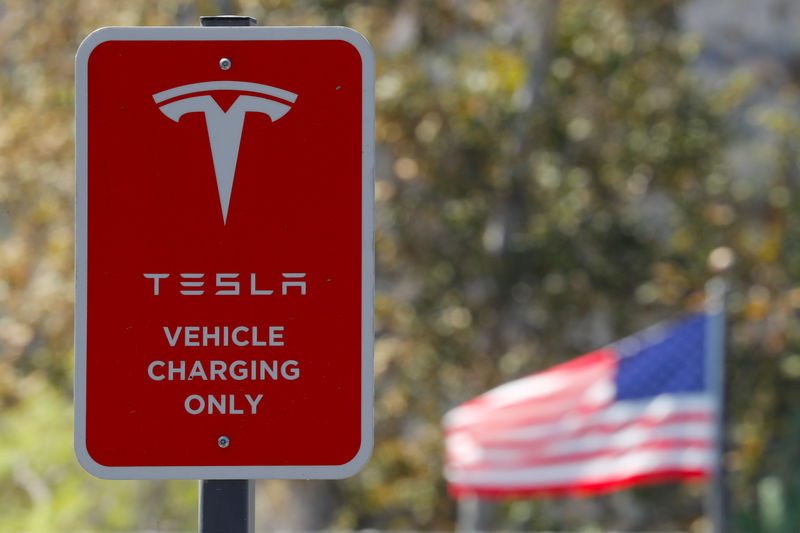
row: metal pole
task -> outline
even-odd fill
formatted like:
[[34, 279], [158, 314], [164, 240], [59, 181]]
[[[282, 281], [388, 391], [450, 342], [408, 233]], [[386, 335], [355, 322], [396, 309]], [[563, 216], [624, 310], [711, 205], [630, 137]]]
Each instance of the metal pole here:
[[200, 483], [198, 533], [254, 533], [254, 480], [202, 480]]
[[[254, 480], [201, 480], [199, 491], [199, 508], [198, 527], [199, 533], [254, 533]], [[254, 26], [257, 20], [252, 17], [232, 15], [221, 15], [217, 16], [200, 16], [201, 25], [205, 27], [222, 27]]]
[[706, 376], [708, 388], [712, 396], [716, 413], [716, 421], [714, 435], [714, 462], [707, 503], [707, 513], [712, 533], [727, 533], [727, 500], [724, 461], [725, 443], [725, 341], [727, 280], [720, 276], [716, 276], [707, 282], [706, 289], [706, 311], [707, 317], [706, 338]]
[[459, 533], [472, 533], [492, 531], [494, 529], [493, 524], [496, 511], [496, 503], [488, 500], [482, 499], [477, 496], [469, 496], [457, 500], [457, 521], [455, 530]]

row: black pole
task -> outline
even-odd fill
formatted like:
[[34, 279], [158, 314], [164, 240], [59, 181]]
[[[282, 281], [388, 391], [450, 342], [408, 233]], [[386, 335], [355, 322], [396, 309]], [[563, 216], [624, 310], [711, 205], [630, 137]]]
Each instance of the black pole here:
[[[201, 480], [199, 492], [199, 508], [198, 527], [199, 533], [254, 533], [254, 480]], [[257, 23], [253, 17], [232, 15], [222, 15], [218, 16], [200, 16], [201, 25], [205, 27], [230, 27], [253, 26]]]
[[254, 533], [254, 518], [253, 514], [254, 500], [254, 480], [201, 480], [200, 484], [199, 527], [199, 533]]

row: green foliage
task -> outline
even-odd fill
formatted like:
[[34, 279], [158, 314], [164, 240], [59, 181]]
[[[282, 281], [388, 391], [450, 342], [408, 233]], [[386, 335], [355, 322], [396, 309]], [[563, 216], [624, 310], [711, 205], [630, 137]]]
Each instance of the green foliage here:
[[26, 394], [15, 406], [5, 409], [0, 425], [0, 512], [2, 529], [20, 531], [82, 530], [92, 526], [108, 529], [129, 529], [133, 523], [152, 528], [181, 529], [191, 524], [189, 511], [196, 503], [196, 484], [184, 482], [153, 483], [102, 481], [82, 473], [72, 450], [72, 407], [59, 391], [46, 381], [39, 372], [25, 378], [21, 384]]
[[[151, 1], [107, 3], [78, 0], [42, 2], [0, 1], [0, 312], [0, 530], [194, 529], [197, 488], [194, 482], [129, 482], [96, 480], [78, 468], [71, 450], [71, 369], [73, 158], [73, 54], [83, 37], [100, 25], [196, 25], [198, 16], [228, 10], [250, 15], [269, 25], [345, 24], [368, 36], [377, 53], [376, 294], [376, 447], [372, 460], [357, 477], [330, 485], [312, 485], [334, 510], [313, 524], [334, 528], [449, 529], [456, 515], [441, 475], [443, 456], [440, 420], [446, 410], [498, 384], [577, 355], [667, 317], [701, 307], [709, 253], [722, 245], [734, 250], [728, 378], [730, 427], [727, 464], [737, 527], [744, 532], [798, 530], [799, 473], [800, 344], [797, 311], [800, 306], [800, 231], [798, 90], [790, 79], [766, 101], [752, 98], [759, 85], [758, 71], [743, 69], [709, 88], [695, 65], [703, 45], [677, 28], [677, 3], [579, 0], [424, 2]], [[664, 486], [584, 501], [515, 502], [502, 505], [497, 526], [514, 529], [699, 529], [702, 487]], [[302, 510], [288, 527], [299, 527], [316, 512], [297, 499], [298, 484], [260, 484], [259, 524], [278, 524], [282, 511], [269, 511], [269, 500]]]

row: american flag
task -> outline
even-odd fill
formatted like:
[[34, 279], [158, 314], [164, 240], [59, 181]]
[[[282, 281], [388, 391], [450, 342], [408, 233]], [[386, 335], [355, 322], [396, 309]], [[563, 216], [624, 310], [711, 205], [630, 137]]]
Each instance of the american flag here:
[[706, 325], [710, 319], [704, 315], [695, 315], [676, 323], [655, 326], [604, 348], [543, 371], [505, 384], [451, 410], [445, 415], [446, 459], [445, 475], [453, 497], [474, 496], [484, 498], [527, 496], [587, 495], [622, 489], [636, 484], [707, 478], [711, 473], [714, 459], [715, 403], [706, 386]]

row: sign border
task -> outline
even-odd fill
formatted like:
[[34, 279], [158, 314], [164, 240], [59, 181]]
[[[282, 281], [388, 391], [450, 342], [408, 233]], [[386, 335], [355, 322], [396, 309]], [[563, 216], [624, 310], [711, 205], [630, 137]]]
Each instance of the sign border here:
[[[375, 101], [374, 88], [375, 67], [373, 51], [369, 43], [361, 34], [349, 28], [332, 26], [314, 27], [111, 27], [101, 28], [88, 35], [78, 48], [75, 67], [76, 165], [75, 259], [76, 263], [75, 304], [74, 449], [79, 462], [90, 474], [107, 479], [331, 479], [350, 477], [361, 469], [371, 456], [374, 438], [373, 407], [374, 383], [373, 348], [374, 336], [374, 156]], [[89, 454], [86, 444], [86, 384], [88, 229], [88, 62], [92, 52], [100, 44], [110, 41], [215, 41], [244, 41], [335, 40], [347, 42], [358, 51], [362, 62], [362, 230], [361, 263], [362, 270], [361, 335], [362, 356], [361, 367], [361, 446], [352, 460], [340, 465], [154, 466], [108, 466], [97, 463]]]

